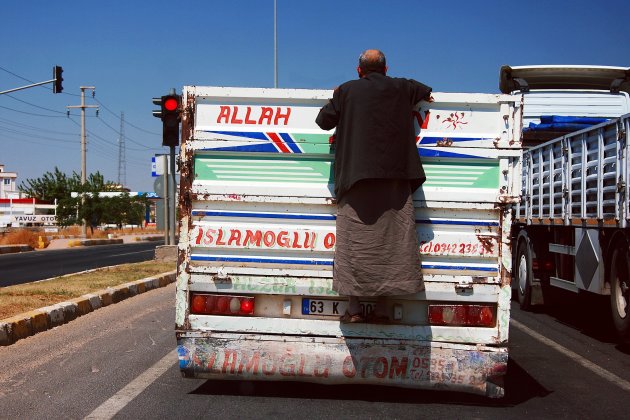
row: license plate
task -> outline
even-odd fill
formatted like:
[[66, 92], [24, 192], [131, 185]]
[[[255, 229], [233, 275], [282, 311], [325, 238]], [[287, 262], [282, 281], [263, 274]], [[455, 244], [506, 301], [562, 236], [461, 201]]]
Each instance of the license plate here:
[[[302, 314], [305, 315], [332, 316], [340, 316], [344, 314], [348, 306], [348, 302], [344, 300], [313, 299], [307, 298], [303, 298], [302, 305]], [[363, 316], [365, 316], [370, 313], [375, 309], [375, 302], [360, 302], [360, 305]]]

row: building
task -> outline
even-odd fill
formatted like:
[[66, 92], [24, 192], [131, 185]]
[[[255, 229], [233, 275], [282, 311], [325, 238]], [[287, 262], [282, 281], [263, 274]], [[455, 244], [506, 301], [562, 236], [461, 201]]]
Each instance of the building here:
[[4, 165], [0, 163], [0, 228], [45, 225], [51, 225], [56, 224], [56, 220], [55, 215], [48, 214], [52, 211], [56, 212], [56, 203], [44, 201], [33, 198], [26, 198], [22, 195], [17, 186], [17, 173], [5, 171]]
[[3, 164], [0, 164], [0, 199], [7, 198], [20, 198], [20, 194], [17, 185], [17, 172], [6, 172]]

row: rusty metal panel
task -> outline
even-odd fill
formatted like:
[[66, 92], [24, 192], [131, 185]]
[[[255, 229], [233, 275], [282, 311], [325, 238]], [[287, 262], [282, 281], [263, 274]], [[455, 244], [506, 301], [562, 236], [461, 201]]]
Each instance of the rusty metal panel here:
[[384, 340], [379, 341], [345, 338], [314, 338], [286, 337], [285, 342], [278, 342], [274, 337], [260, 335], [197, 334], [192, 333], [178, 335], [178, 351], [180, 368], [185, 376], [198, 378], [254, 380], [265, 381], [297, 380], [325, 384], [358, 384], [389, 385], [410, 388], [462, 391], [494, 397], [503, 397], [503, 377], [507, 368], [508, 355], [505, 348], [476, 346], [424, 344], [412, 341]]

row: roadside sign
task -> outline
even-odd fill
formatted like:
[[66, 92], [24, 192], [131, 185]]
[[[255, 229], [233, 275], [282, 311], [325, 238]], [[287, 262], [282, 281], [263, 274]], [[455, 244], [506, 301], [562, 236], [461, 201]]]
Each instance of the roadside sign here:
[[152, 175], [153, 177], [157, 177], [163, 175], [164, 173], [164, 169], [162, 159], [157, 159], [158, 156], [153, 156], [152, 159], [151, 163]]
[[56, 216], [52, 215], [15, 215], [11, 218], [13, 223], [46, 223], [55, 224], [57, 223]]

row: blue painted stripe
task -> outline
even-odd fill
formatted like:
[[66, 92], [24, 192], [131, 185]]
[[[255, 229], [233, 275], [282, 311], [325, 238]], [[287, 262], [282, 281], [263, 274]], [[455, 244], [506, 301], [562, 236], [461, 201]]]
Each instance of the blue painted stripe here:
[[336, 220], [336, 215], [320, 214], [308, 214], [286, 213], [265, 213], [243, 212], [219, 211], [193, 210], [192, 213], [193, 216], [201, 216], [220, 217], [224, 216], [235, 217], [262, 218], [285, 219], [312, 220]]
[[[448, 140], [450, 140], [454, 143], [462, 142], [479, 141], [494, 141], [494, 139], [486, 138], [478, 138], [456, 137], [448, 137]], [[445, 140], [445, 137], [423, 137], [419, 142], [420, 145], [436, 144]]]
[[259, 144], [248, 145], [242, 146], [233, 146], [213, 148], [205, 148], [200, 150], [224, 151], [247, 152], [258, 152], [275, 153], [279, 153], [274, 144], [270, 143], [261, 143]]
[[[244, 212], [220, 211], [197, 210], [193, 210], [191, 215], [203, 217], [205, 216], [214, 217], [236, 217], [259, 218], [287, 219], [308, 220], [336, 220], [336, 216], [328, 214], [309, 214], [287, 213], [266, 213]], [[418, 219], [414, 222], [424, 224], [449, 225], [480, 226], [496, 227], [500, 226], [498, 222], [472, 221], [442, 220]]]
[[[324, 266], [333, 266], [333, 260], [331, 259], [322, 260], [300, 259], [265, 258], [255, 257], [229, 257], [223, 256], [217, 257], [206, 255], [193, 255], [189, 258], [193, 261], [227, 262], [252, 263], [275, 264], [307, 265]], [[451, 270], [464, 271], [462, 270], [473, 271], [498, 272], [497, 267], [474, 267], [462, 265], [456, 266], [449, 266], [433, 264], [421, 264], [423, 269]]]
[[416, 219], [415, 222], [424, 224], [445, 225], [454, 225], [475, 226], [498, 227], [500, 222], [469, 221], [447, 220], [440, 220], [420, 219]]
[[268, 137], [264, 133], [260, 132], [246, 132], [226, 131], [204, 131], [206, 132], [225, 135], [229, 135], [231, 136], [248, 138], [260, 140], [269, 141]]
[[455, 158], [476, 159], [492, 159], [484, 156], [479, 156], [457, 153], [449, 152], [441, 150], [437, 150], [433, 148], [426, 148], [421, 145], [418, 149], [421, 157], [442, 157], [440, 158], [449, 157]]
[[282, 138], [293, 153], [302, 153], [302, 151], [292, 138], [288, 133], [278, 133], [281, 138]]
[[421, 264], [423, 269], [447, 270], [456, 270], [460, 271], [464, 270], [471, 271], [497, 272], [499, 270], [495, 267], [477, 267], [461, 265], [453, 266], [447, 266], [435, 264], [425, 264]]
[[267, 258], [245, 257], [217, 257], [202, 255], [191, 255], [190, 259], [194, 261], [230, 262], [258, 263], [279, 264], [308, 265], [316, 265], [333, 266], [333, 260], [320, 260], [298, 259], [287, 259]]

